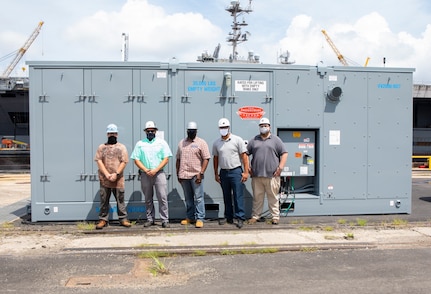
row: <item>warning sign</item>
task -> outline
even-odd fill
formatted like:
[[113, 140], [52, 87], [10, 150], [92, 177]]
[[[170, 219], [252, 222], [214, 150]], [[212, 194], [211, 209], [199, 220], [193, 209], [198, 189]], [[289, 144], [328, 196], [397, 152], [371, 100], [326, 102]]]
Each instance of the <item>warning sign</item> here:
[[235, 80], [235, 91], [238, 92], [266, 92], [266, 81], [250, 80]]
[[262, 118], [265, 113], [263, 109], [264, 108], [252, 106], [246, 106], [238, 109], [237, 113], [240, 117], [242, 119], [248, 119], [252, 120], [254, 119], [258, 119]]

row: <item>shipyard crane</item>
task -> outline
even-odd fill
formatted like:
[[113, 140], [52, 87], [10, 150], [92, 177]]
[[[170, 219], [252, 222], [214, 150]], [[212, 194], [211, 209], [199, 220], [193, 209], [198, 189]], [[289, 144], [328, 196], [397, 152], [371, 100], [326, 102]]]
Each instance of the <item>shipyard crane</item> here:
[[329, 36], [325, 30], [320, 31], [323, 33], [327, 41], [337, 56], [337, 57], [341, 63], [345, 66], [347, 66], [349, 65], [344, 57], [339, 51], [335, 45], [332, 41]]
[[10, 74], [31, 45], [38, 35], [44, 22], [40, 21], [38, 25], [31, 35], [25, 43], [18, 51], [14, 58], [10, 64], [3, 73], [1, 77], [4, 78], [8, 78]]

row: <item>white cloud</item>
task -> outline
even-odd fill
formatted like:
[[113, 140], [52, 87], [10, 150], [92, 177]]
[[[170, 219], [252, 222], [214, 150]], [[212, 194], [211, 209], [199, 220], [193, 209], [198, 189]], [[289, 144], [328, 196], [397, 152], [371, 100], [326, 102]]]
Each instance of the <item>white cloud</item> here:
[[174, 55], [182, 61], [194, 61], [203, 48], [199, 46], [214, 45], [215, 41], [221, 37], [221, 30], [198, 13], [182, 13], [166, 14], [163, 8], [149, 4], [145, 1], [130, 0], [123, 7], [120, 12], [105, 12], [101, 11], [69, 27], [67, 31], [67, 37], [70, 42], [86, 44], [87, 49], [99, 46], [98, 54], [89, 53], [90, 58], [110, 56], [116, 58], [112, 52], [121, 50], [121, 35], [126, 32], [129, 36], [129, 61], [136, 61], [149, 60], [166, 61]]

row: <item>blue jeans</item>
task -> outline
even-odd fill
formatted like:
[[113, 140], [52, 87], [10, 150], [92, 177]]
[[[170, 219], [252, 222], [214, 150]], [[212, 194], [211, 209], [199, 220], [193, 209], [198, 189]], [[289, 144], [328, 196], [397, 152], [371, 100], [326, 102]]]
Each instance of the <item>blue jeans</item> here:
[[226, 219], [231, 220], [235, 217], [237, 219], [245, 220], [244, 195], [244, 185], [241, 181], [242, 175], [242, 167], [238, 167], [230, 170], [220, 169], [220, 177], [223, 194], [225, 209], [224, 215]]
[[204, 220], [205, 216], [205, 206], [204, 199], [203, 182], [203, 178], [200, 184], [195, 183], [196, 177], [191, 178], [193, 179], [181, 179], [181, 185], [183, 189], [186, 203], [186, 210], [187, 208], [186, 214], [188, 219], [193, 220]]

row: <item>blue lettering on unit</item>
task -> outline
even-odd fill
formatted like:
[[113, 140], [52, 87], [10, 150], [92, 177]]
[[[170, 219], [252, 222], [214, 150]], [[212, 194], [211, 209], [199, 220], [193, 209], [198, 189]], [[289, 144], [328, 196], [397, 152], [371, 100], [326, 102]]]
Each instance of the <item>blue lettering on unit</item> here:
[[132, 213], [136, 212], [143, 213], [146, 211], [145, 206], [131, 206], [133, 207], [128, 207], [127, 210], [128, 213]]
[[397, 89], [401, 88], [401, 84], [377, 84], [377, 87], [380, 89]]
[[215, 81], [199, 81], [195, 80], [197, 81], [192, 81], [192, 85], [187, 87], [187, 91], [190, 92], [219, 92], [221, 88], [220, 86], [217, 86], [217, 82]]
[[[132, 207], [127, 207], [127, 212], [130, 213], [138, 212], [139, 213], [144, 213], [146, 210], [145, 206], [130, 206]], [[109, 210], [110, 213], [117, 212], [117, 206], [112, 206], [114, 207], [110, 207]], [[97, 213], [100, 213], [100, 207], [96, 207], [96, 209], [95, 209]]]

